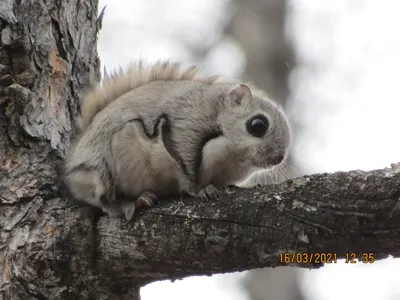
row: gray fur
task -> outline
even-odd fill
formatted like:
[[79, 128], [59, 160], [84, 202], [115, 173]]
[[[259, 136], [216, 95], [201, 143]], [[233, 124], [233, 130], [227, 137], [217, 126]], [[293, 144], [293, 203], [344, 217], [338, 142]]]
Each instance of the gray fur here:
[[[202, 198], [215, 198], [217, 194], [216, 189], [228, 185], [240, 183], [256, 171], [273, 168], [276, 164], [273, 159], [281, 154], [286, 158], [291, 139], [291, 132], [285, 116], [281, 109], [264, 94], [255, 88], [248, 85], [241, 85], [231, 82], [209, 83], [197, 80], [178, 80], [174, 81], [154, 81], [135, 88], [114, 100], [97, 113], [71, 150], [66, 161], [65, 182], [74, 196], [78, 199], [99, 207], [112, 216], [124, 214], [129, 221], [132, 217], [135, 209], [135, 200], [140, 199], [141, 205], [152, 206], [157, 197], [161, 197], [185, 193]], [[262, 138], [256, 138], [246, 131], [246, 121], [256, 114], [262, 114], [267, 117], [270, 126], [266, 135]], [[117, 191], [125, 195], [124, 199], [117, 199]]]

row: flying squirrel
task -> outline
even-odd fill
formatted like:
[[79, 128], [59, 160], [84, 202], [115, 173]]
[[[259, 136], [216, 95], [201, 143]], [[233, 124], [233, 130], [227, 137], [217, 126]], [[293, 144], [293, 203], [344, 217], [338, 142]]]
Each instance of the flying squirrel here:
[[257, 171], [272, 169], [286, 160], [291, 140], [291, 129], [283, 110], [262, 91], [250, 84], [227, 80], [220, 80], [219, 76], [201, 77], [197, 66], [184, 68], [181, 64], [167, 61], [148, 64], [141, 60], [130, 65], [126, 71], [120, 70], [106, 77], [102, 86], [97, 86], [89, 92], [83, 102], [78, 123], [79, 133], [66, 156], [63, 178], [67, 187], [74, 198], [100, 208], [111, 217], [125, 216], [127, 222], [132, 219], [136, 208], [140, 206], [152, 207], [159, 198], [175, 195], [186, 194], [205, 200], [215, 199], [222, 187], [237, 184], [244, 181]]

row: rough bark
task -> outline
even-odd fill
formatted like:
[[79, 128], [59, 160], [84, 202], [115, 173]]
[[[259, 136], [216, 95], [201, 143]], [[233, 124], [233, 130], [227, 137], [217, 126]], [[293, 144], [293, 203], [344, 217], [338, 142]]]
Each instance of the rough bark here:
[[[96, 50], [97, 28], [97, 1], [89, 0], [55, 1], [57, 0], [33, 1], [1, 0], [0, 6], [0, 217], [0, 299], [71, 299], [67, 294], [74, 295], [77, 291], [68, 289], [72, 285], [62, 283], [75, 281], [68, 269], [68, 265], [63, 265], [64, 255], [58, 255], [49, 219], [61, 225], [65, 221], [58, 218], [56, 212], [52, 211], [46, 214], [44, 203], [55, 196], [54, 178], [56, 177], [55, 164], [63, 155], [68, 144], [72, 125], [72, 116], [76, 115], [83, 90], [99, 79], [99, 63]], [[78, 252], [76, 258], [80, 266], [85, 265], [85, 252]], [[67, 236], [75, 234], [67, 223], [63, 233]], [[82, 216], [77, 222], [90, 225], [91, 220]], [[75, 250], [84, 249], [89, 246], [79, 245]], [[90, 244], [88, 232], [84, 245]]]
[[167, 278], [172, 279], [199, 274], [209, 274], [280, 265], [279, 252], [328, 252], [337, 254], [338, 258], [349, 252], [374, 252], [381, 258], [391, 254], [395, 255], [400, 243], [400, 218], [389, 214], [400, 195], [400, 173], [389, 170], [314, 175], [274, 186], [251, 189], [228, 188], [216, 202], [201, 202], [190, 198], [176, 199], [161, 202], [157, 207], [141, 212], [132, 224], [99, 215], [95, 209], [62, 198], [55, 182], [57, 163], [64, 153], [83, 91], [99, 78], [99, 63], [96, 51], [96, 37], [98, 29], [96, 1], [19, 1], [7, 0], [0, 3], [1, 36], [0, 55], [0, 299], [139, 299], [139, 286], [152, 281]]
[[[128, 225], [121, 221], [102, 217], [96, 225], [96, 237], [97, 249], [96, 260], [98, 268], [113, 278], [139, 278], [145, 281], [195, 275], [247, 270], [252, 268], [273, 267], [281, 265], [278, 253], [286, 252], [317, 253], [331, 253], [337, 255], [337, 259], [344, 258], [347, 253], [374, 253], [376, 260], [387, 257], [390, 253], [396, 257], [400, 247], [400, 218], [392, 215], [391, 211], [399, 199], [400, 193], [400, 170], [383, 169], [370, 172], [357, 171], [307, 176], [277, 185], [247, 189], [229, 188], [219, 197], [218, 201], [206, 203], [188, 198], [164, 201], [154, 208], [143, 212], [134, 223]], [[321, 265], [306, 265], [312, 269]]]
[[[19, 205], [19, 209], [16, 213], [13, 205], [1, 204], [6, 216], [2, 218], [2, 245], [0, 255], [3, 261], [1, 286], [4, 299], [70, 299], [78, 296], [83, 300], [95, 295], [96, 299], [106, 298], [112, 292], [123, 291], [127, 288], [162, 279], [173, 279], [194, 275], [205, 275], [281, 265], [279, 253], [332, 253], [339, 259], [350, 253], [373, 253], [376, 260], [384, 258], [390, 254], [397, 257], [400, 246], [400, 218], [390, 213], [400, 197], [400, 170], [383, 169], [370, 172], [355, 171], [307, 176], [274, 186], [247, 189], [227, 188], [217, 201], [204, 203], [191, 198], [175, 199], [166, 199], [154, 208], [142, 211], [131, 224], [104, 216], [98, 218], [92, 209], [61, 198], [43, 199], [40, 194], [34, 199]], [[322, 264], [297, 265], [314, 269]]]

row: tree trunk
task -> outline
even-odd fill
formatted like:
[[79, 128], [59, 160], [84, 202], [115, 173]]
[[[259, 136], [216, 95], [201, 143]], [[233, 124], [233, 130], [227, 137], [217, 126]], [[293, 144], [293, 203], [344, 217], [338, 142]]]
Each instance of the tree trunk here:
[[[377, 259], [397, 252], [400, 245], [400, 218], [391, 216], [389, 212], [400, 196], [400, 174], [397, 169], [371, 172], [355, 172], [317, 175], [298, 179], [274, 186], [254, 189], [228, 188], [218, 201], [205, 203], [189, 198], [164, 201], [154, 208], [141, 212], [133, 223], [127, 224], [121, 220], [101, 216], [92, 208], [63, 198], [56, 183], [56, 166], [64, 155], [83, 91], [99, 79], [99, 63], [96, 50], [96, 39], [99, 26], [96, 1], [18, 1], [8, 0], [0, 4], [1, 32], [0, 65], [0, 167], [0, 299], [139, 299], [139, 287], [155, 280], [180, 278], [186, 276], [227, 272], [282, 265], [279, 253], [288, 252], [282, 259], [291, 261], [295, 252], [313, 253], [330, 252], [337, 259], [345, 257], [346, 253], [374, 252]], [[302, 266], [318, 267], [321, 263], [306, 264], [303, 257]]]
[[227, 33], [231, 35], [240, 42], [246, 54], [246, 60], [247, 64], [245, 72], [245, 77], [249, 78], [257, 86], [267, 91], [270, 96], [285, 106], [289, 93], [288, 77], [295, 64], [295, 57], [293, 48], [291, 43], [286, 37], [285, 31], [286, 23], [286, 12], [287, 0], [234, 0], [233, 3], [236, 8], [231, 24], [227, 29]]
[[[1, 0], [0, 5], [0, 28], [1, 32], [0, 57], [0, 247], [0, 299], [66, 299], [81, 298], [108, 299], [108, 294], [119, 293], [120, 288], [95, 276], [92, 267], [95, 249], [94, 214], [88, 209], [71, 210], [66, 201], [60, 198], [55, 183], [55, 164], [64, 155], [73, 123], [72, 119], [77, 113], [83, 92], [93, 83], [99, 80], [99, 61], [97, 56], [96, 43], [98, 29], [97, 14], [97, 0], [45, 1], [29, 1]], [[137, 294], [138, 289], [125, 292]]]

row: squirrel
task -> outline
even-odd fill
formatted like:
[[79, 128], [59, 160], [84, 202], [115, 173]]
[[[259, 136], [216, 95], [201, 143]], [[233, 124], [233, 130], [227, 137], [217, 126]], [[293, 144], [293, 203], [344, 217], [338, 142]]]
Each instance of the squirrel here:
[[91, 90], [84, 100], [78, 122], [79, 135], [69, 151], [65, 160], [63, 180], [74, 198], [100, 208], [111, 217], [125, 216], [126, 221], [131, 221], [136, 209], [141, 206], [152, 207], [160, 198], [184, 193], [205, 200], [215, 199], [222, 187], [237, 184], [244, 181], [257, 171], [272, 169], [286, 160], [291, 142], [291, 128], [283, 110], [262, 91], [250, 84], [227, 80], [221, 80], [219, 76], [201, 77], [197, 66], [183, 68], [181, 63], [162, 61], [148, 65], [142, 60], [130, 65], [125, 72], [121, 69], [106, 77], [100, 85]]

